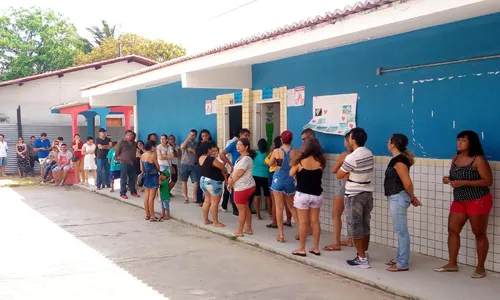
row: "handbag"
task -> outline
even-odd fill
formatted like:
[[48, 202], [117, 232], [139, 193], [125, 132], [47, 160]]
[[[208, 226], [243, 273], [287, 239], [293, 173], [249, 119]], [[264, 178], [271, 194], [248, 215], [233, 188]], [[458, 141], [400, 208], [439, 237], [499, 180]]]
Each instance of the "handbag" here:
[[80, 159], [76, 156], [72, 156], [71, 160], [73, 161], [71, 162], [76, 162]]
[[144, 185], [144, 179], [145, 173], [143, 172], [139, 174], [137, 178], [138, 183], [137, 183], [139, 187], [143, 187]]

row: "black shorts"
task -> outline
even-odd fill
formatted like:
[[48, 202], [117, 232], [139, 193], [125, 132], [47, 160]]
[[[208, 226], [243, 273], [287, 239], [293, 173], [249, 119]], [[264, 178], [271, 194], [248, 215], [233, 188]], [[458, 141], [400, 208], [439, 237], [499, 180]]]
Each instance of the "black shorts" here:
[[171, 181], [173, 182], [177, 182], [178, 180], [178, 166], [174, 164], [172, 166], [175, 171], [172, 175], [171, 173]]
[[263, 191], [263, 194], [265, 197], [270, 196], [270, 191], [268, 182], [268, 178], [262, 177], [258, 177], [254, 176], [254, 179], [256, 184], [256, 188], [254, 194], [254, 196], [261, 196], [261, 191]]

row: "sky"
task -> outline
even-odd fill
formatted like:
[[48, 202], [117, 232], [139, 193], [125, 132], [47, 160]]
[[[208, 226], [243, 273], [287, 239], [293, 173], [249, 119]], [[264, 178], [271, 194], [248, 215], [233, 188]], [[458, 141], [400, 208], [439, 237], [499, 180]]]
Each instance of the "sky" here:
[[220, 45], [301, 20], [309, 17], [313, 17], [358, 2], [357, 0], [210, 0], [144, 0], [130, 2], [122, 0], [94, 0], [78, 1], [56, 0], [28, 0], [0, 1], [0, 10], [10, 7], [25, 7], [38, 6], [44, 8], [49, 8], [62, 14], [73, 22], [82, 36], [89, 37], [88, 33], [85, 28], [100, 24], [101, 20], [105, 20], [109, 23], [118, 25], [118, 29], [120, 33], [131, 32], [153, 39], [161, 39], [180, 44], [186, 47], [189, 54], [199, 52]]

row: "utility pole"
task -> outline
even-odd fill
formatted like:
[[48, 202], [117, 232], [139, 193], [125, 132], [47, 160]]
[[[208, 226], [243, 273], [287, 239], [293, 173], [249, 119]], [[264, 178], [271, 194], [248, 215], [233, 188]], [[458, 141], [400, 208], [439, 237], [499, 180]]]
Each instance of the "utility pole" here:
[[119, 45], [119, 57], [122, 57], [122, 43], [119, 39], [118, 43]]

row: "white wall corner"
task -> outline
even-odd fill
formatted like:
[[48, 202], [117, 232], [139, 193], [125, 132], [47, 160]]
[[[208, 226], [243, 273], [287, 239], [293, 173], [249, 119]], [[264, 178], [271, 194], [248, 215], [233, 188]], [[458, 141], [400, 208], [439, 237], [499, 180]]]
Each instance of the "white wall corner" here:
[[237, 89], [250, 89], [252, 86], [252, 69], [251, 65], [247, 65], [243, 66], [239, 66], [227, 68], [223, 68], [200, 71], [182, 73], [181, 78], [183, 88], [192, 88]]
[[91, 107], [99, 107], [122, 106], [130, 106], [137, 105], [137, 91], [130, 91], [132, 92], [127, 92], [111, 94], [98, 96], [89, 96], [89, 103]]

